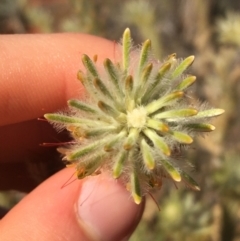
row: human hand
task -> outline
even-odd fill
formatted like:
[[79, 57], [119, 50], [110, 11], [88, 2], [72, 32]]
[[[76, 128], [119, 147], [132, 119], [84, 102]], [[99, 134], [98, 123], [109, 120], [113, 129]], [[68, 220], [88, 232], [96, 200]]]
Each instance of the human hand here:
[[34, 169], [29, 163], [49, 164], [54, 160], [55, 150], [38, 146], [44, 142], [54, 142], [59, 137], [48, 123], [36, 120], [45, 113], [52, 112], [64, 108], [68, 99], [79, 96], [85, 92], [76, 79], [77, 70], [82, 68], [80, 56], [84, 53], [90, 56], [98, 54], [98, 62], [101, 63], [105, 57], [114, 59], [114, 44], [109, 41], [92, 36], [77, 34], [53, 34], [51, 35], [16, 35], [0, 36], [0, 51], [1, 55], [0, 70], [0, 183], [0, 190], [14, 189], [31, 192], [0, 221], [0, 240], [112, 240], [117, 241], [129, 237], [141, 218], [144, 204], [136, 205], [132, 200], [129, 194], [121, 184], [104, 173], [94, 177], [90, 177], [83, 180], [78, 180], [63, 188], [61, 187], [73, 173], [74, 169], [64, 169], [42, 183], [31, 191], [38, 183]]

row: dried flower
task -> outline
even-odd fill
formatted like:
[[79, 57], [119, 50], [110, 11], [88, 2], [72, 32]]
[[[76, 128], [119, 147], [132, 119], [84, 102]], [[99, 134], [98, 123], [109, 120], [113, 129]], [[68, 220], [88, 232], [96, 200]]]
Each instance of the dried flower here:
[[171, 178], [175, 183], [183, 180], [186, 184], [194, 189], [199, 190], [199, 186], [190, 176], [180, 169], [175, 153], [182, 146], [186, 146], [192, 143], [194, 134], [200, 132], [210, 132], [216, 128], [208, 122], [211, 117], [217, 116], [223, 113], [223, 109], [207, 109], [192, 103], [191, 99], [186, 95], [186, 91], [196, 80], [195, 76], [183, 74], [194, 61], [194, 56], [190, 56], [183, 60], [177, 60], [175, 54], [170, 55], [165, 62], [161, 63], [151, 57], [151, 41], [147, 39], [139, 50], [133, 50], [129, 28], [123, 33], [122, 46], [122, 58], [120, 63], [113, 63], [109, 58], [104, 61], [105, 72], [98, 70], [94, 60], [90, 59], [87, 55], [83, 55], [82, 60], [87, 72], [79, 71], [78, 78], [84, 86], [88, 95], [85, 101], [73, 99], [68, 101], [69, 113], [63, 114], [46, 114], [45, 118], [59, 127], [68, 129], [76, 143], [64, 148], [57, 148], [64, 155], [63, 159], [67, 166], [75, 166], [77, 177], [81, 179], [87, 176], [100, 173], [101, 169], [110, 170], [114, 178], [121, 178], [130, 190], [135, 203], [139, 204], [147, 190], [161, 186], [162, 178]]

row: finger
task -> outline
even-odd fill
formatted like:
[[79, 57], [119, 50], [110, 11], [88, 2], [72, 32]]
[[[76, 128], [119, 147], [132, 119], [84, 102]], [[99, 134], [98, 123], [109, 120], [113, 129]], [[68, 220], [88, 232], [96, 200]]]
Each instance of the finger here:
[[13, 189], [28, 192], [30, 191], [44, 180], [56, 172], [63, 168], [63, 164], [60, 159], [60, 155], [56, 150], [56, 146], [50, 147], [41, 146], [42, 143], [60, 143], [67, 139], [66, 134], [62, 133], [57, 133], [49, 123], [36, 120], [15, 124], [2, 127], [0, 127], [0, 190], [6, 190]]
[[58, 133], [48, 122], [36, 120], [22, 122], [2, 127], [0, 127], [0, 162], [25, 162], [29, 160], [33, 160], [35, 158], [41, 153], [43, 153], [52, 148], [40, 146], [43, 143], [60, 143], [68, 137], [65, 132]]
[[105, 57], [114, 58], [114, 44], [107, 40], [92, 36], [80, 34], [45, 34], [43, 35], [11, 35], [1, 36], [0, 41], [1, 62], [0, 63], [0, 126], [36, 118], [46, 113], [62, 109], [66, 105], [66, 101], [70, 98], [81, 95], [83, 89], [77, 80], [76, 76], [78, 70], [82, 68], [81, 57], [83, 53], [87, 54], [92, 58], [96, 53], [98, 56], [98, 62], [101, 63]]
[[63, 183], [72, 173], [72, 169], [65, 169], [46, 181], [26, 197], [7, 214], [0, 222], [0, 240], [50, 240], [87, 240], [92, 240], [117, 241], [129, 236], [133, 232], [141, 217], [143, 210], [144, 204], [136, 205], [130, 197], [130, 195], [121, 184], [104, 174], [88, 178], [83, 181], [76, 181], [69, 185], [61, 189]]
[[[114, 51], [112, 42], [99, 38], [91, 36], [78, 34], [53, 34], [51, 35], [26, 35], [2, 36], [0, 39], [1, 57], [0, 68], [1, 72], [0, 81], [0, 125], [8, 124], [33, 118], [40, 116], [44, 113], [62, 109], [66, 104], [66, 100], [73, 96], [81, 94], [81, 85], [76, 79], [76, 74], [81, 65], [81, 57], [82, 53], [87, 53], [90, 57], [97, 53], [99, 64], [105, 56], [111, 57]], [[57, 162], [51, 161], [56, 155], [55, 148], [50, 149], [39, 146], [44, 142], [61, 142], [65, 140], [54, 131], [47, 122], [45, 123], [35, 120], [0, 127], [0, 162], [13, 162], [1, 164], [0, 189], [13, 188], [20, 190], [29, 190], [54, 172], [60, 169], [54, 166]], [[32, 174], [32, 168], [29, 168], [29, 164], [36, 167], [39, 163], [42, 168], [38, 168], [38, 173]], [[46, 171], [51, 170], [51, 172], [39, 175], [40, 170]], [[45, 161], [47, 154], [50, 161]], [[41, 177], [36, 180], [36, 175]], [[22, 165], [17, 163], [22, 161]], [[55, 168], [49, 168], [49, 165]]]

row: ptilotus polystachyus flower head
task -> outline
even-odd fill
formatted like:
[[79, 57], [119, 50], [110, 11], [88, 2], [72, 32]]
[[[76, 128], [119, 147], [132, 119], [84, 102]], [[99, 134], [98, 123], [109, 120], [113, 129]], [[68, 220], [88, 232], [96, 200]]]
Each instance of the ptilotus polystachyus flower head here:
[[130, 30], [126, 29], [123, 35], [121, 49], [121, 60], [117, 63], [109, 59], [105, 59], [103, 68], [99, 69], [96, 64], [96, 59], [83, 54], [82, 60], [85, 70], [78, 72], [78, 78], [86, 89], [87, 96], [84, 101], [76, 99], [68, 100], [69, 111], [65, 114], [58, 113], [45, 115], [46, 119], [69, 131], [74, 139], [74, 143], [65, 148], [57, 149], [64, 155], [63, 159], [67, 166], [75, 166], [77, 177], [81, 179], [90, 175], [95, 175], [104, 170], [110, 170], [115, 179], [121, 178], [130, 191], [135, 202], [139, 204], [144, 194], [153, 188], [160, 186], [163, 178], [169, 178], [176, 182], [182, 181], [192, 188], [199, 190], [198, 184], [185, 172], [178, 165], [179, 161], [175, 152], [180, 150], [182, 146], [189, 146], [193, 141], [193, 136], [197, 133], [214, 131], [215, 127], [208, 123], [210, 119], [223, 113], [222, 109], [208, 109], [203, 105], [195, 104], [186, 92], [195, 81], [197, 77], [184, 73], [194, 61], [194, 56], [190, 56], [184, 59], [177, 59], [175, 54], [170, 55], [164, 62], [160, 62], [151, 56], [151, 41], [147, 39], [139, 49], [133, 49]]

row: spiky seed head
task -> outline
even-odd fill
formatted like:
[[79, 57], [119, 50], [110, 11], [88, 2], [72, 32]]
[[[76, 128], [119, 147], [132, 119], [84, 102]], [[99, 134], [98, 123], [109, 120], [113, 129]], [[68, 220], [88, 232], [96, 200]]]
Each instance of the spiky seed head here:
[[98, 173], [103, 169], [111, 171], [114, 178], [119, 178], [123, 180], [130, 191], [136, 204], [141, 203], [142, 197], [148, 191], [156, 187], [161, 187], [163, 178], [169, 178], [176, 182], [183, 181], [190, 187], [196, 190], [200, 189], [197, 183], [185, 172], [179, 166], [174, 154], [175, 150], [179, 150], [182, 145], [190, 145], [193, 141], [193, 136], [200, 132], [210, 132], [216, 128], [208, 123], [210, 119], [223, 113], [223, 109], [207, 109], [202, 105], [192, 104], [186, 93], [188, 89], [196, 80], [195, 76], [187, 75], [185, 72], [194, 61], [194, 56], [190, 56], [182, 60], [176, 58], [176, 54], [169, 55], [167, 59], [161, 63], [152, 58], [150, 48], [151, 44], [150, 40], [145, 41], [139, 50], [133, 49], [130, 30], [126, 28], [122, 40], [122, 57], [120, 61], [115, 63], [108, 59], [104, 61], [105, 74], [98, 69], [95, 56], [93, 60], [87, 55], [83, 55], [82, 60], [86, 71], [79, 71], [77, 75], [79, 79], [84, 86], [88, 95], [87, 100], [68, 100], [69, 111], [65, 114], [46, 114], [45, 118], [56, 125], [67, 129], [75, 140], [75, 144], [60, 150], [68, 166], [75, 166], [78, 179]]

